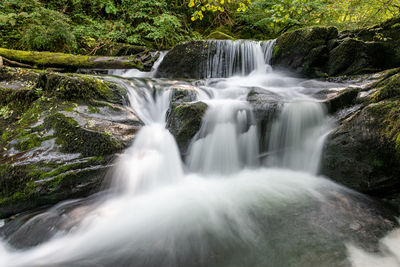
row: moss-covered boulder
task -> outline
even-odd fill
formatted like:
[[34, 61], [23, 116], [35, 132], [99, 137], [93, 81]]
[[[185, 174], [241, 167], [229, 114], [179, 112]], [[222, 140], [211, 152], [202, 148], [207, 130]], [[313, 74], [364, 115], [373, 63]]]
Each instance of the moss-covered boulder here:
[[201, 126], [202, 120], [208, 106], [204, 102], [185, 103], [181, 103], [173, 103], [170, 108], [167, 115], [167, 127], [172, 134], [174, 135], [180, 150], [182, 154], [185, 154], [192, 138], [196, 135]]
[[142, 123], [132, 111], [124, 105], [127, 91], [115, 84], [92, 77], [73, 74], [61, 74], [20, 69], [7, 68], [0, 71], [0, 130], [0, 218], [19, 212], [65, 199], [85, 196], [98, 191], [108, 169], [112, 164], [115, 154], [128, 147]]
[[315, 27], [311, 28], [306, 28], [286, 33], [277, 38], [272, 57], [271, 63], [278, 67], [290, 68], [290, 69], [307, 76], [312, 77], [318, 77], [323, 75], [324, 71], [324, 66], [328, 58], [329, 51], [328, 47], [330, 42], [338, 37], [338, 30], [334, 27]]
[[339, 182], [356, 190], [387, 200], [391, 201], [400, 207], [400, 92], [400, 73], [395, 74], [390, 73], [380, 80], [365, 88], [361, 94], [365, 94], [361, 108], [341, 119], [339, 126], [328, 138], [322, 161], [322, 173]]
[[315, 27], [302, 29], [286, 33], [277, 38], [272, 59], [272, 64], [278, 67], [287, 68], [300, 74], [309, 77], [319, 77], [341, 75], [352, 75], [364, 73], [371, 73], [386, 69], [400, 66], [400, 18], [395, 18], [376, 26], [338, 33], [336, 28]]

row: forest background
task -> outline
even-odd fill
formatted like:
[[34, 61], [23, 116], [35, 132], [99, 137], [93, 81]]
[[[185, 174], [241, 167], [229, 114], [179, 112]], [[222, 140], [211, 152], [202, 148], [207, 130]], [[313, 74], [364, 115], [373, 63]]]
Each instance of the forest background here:
[[203, 39], [209, 36], [225, 34], [227, 38], [265, 40], [275, 38], [285, 32], [308, 26], [335, 26], [342, 30], [352, 30], [377, 24], [400, 14], [400, 0], [237, 0], [95, 0], [0, 0], [0, 47], [25, 50], [64, 52], [76, 54], [97, 54], [105, 47], [124, 44], [143, 46], [155, 49], [167, 49], [182, 41]]

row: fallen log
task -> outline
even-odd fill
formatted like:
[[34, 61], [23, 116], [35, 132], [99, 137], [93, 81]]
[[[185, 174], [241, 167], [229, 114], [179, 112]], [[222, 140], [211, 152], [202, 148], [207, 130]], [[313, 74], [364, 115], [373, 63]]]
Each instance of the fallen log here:
[[36, 68], [58, 68], [73, 69], [84, 68], [89, 69], [93, 68], [104, 69], [138, 69], [144, 71], [152, 69], [148, 62], [143, 63], [140, 59], [135, 56], [112, 57], [94, 56], [75, 55], [62, 53], [42, 52], [24, 51], [0, 48], [0, 56], [14, 62], [31, 65]]
[[2, 58], [3, 64], [4, 65], [12, 67], [30, 68], [32, 68], [32, 66], [30, 65], [25, 64], [13, 61], [6, 58], [5, 57], [0, 57], [1, 58]]

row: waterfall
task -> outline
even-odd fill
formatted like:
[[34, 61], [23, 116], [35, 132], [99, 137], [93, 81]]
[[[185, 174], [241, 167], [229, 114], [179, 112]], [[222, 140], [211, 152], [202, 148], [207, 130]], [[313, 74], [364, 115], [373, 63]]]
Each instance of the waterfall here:
[[268, 152], [272, 155], [267, 158], [267, 165], [273, 167], [281, 167], [299, 170], [308, 171], [312, 173], [317, 173], [319, 165], [321, 154], [323, 147], [323, 141], [330, 129], [330, 124], [326, 117], [325, 107], [311, 99], [302, 99], [294, 102], [286, 103], [283, 107], [277, 121], [273, 123]]
[[263, 42], [247, 41], [240, 40], [236, 41], [224, 40], [225, 41], [217, 40], [207, 41], [208, 53], [208, 58], [205, 63], [203, 68], [207, 78], [224, 77], [231, 77], [235, 75], [245, 76], [254, 71], [266, 72], [267, 68], [272, 56], [272, 48], [275, 42], [275, 40]]
[[213, 101], [209, 102], [209, 107], [203, 119], [203, 123], [199, 132], [192, 142], [189, 149], [188, 164], [189, 169], [203, 173], [213, 173], [228, 174], [239, 171], [245, 166], [253, 166], [257, 165], [258, 146], [258, 140], [255, 126], [251, 125], [252, 119], [252, 115], [248, 106], [244, 102], [233, 100], [227, 101]]
[[[234, 41], [209, 41], [208, 59], [203, 68], [208, 78], [200, 81], [154, 79], [150, 74], [145, 78], [136, 72], [113, 72], [124, 78], [104, 77], [127, 89], [130, 109], [145, 123], [130, 147], [119, 156], [111, 173], [111, 189], [98, 196], [60, 203], [54, 207], [29, 215], [21, 226], [16, 226], [12, 219], [0, 225], [0, 233], [3, 226], [6, 234], [0, 242], [0, 267], [49, 266], [100, 266], [165, 267], [300, 266], [348, 266], [350, 262], [346, 255], [349, 242], [372, 244], [380, 233], [369, 229], [389, 229], [390, 222], [374, 208], [374, 203], [363, 196], [316, 175], [324, 140], [332, 126], [324, 107], [310, 96], [318, 89], [299, 79], [272, 70], [270, 64], [274, 42]], [[166, 128], [166, 114], [171, 105], [171, 85], [179, 84], [197, 91], [198, 99], [208, 105], [198, 132], [191, 141], [187, 157], [182, 161], [175, 139]], [[258, 94], [260, 102], [277, 107], [276, 116], [268, 116], [266, 121], [271, 131], [260, 128], [254, 112], [254, 104], [248, 98]], [[12, 247], [10, 240], [32, 239], [36, 246], [20, 250]], [[46, 241], [35, 239], [35, 235], [46, 233], [51, 237]], [[351, 261], [362, 253], [351, 248]], [[267, 147], [260, 147], [260, 137], [268, 141]]]

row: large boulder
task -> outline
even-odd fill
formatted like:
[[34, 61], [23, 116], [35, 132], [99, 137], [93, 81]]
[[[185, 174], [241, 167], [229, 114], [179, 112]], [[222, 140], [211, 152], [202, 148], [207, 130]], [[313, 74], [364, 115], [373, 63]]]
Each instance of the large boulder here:
[[393, 72], [366, 88], [360, 93], [366, 95], [363, 99], [362, 107], [342, 119], [339, 126], [328, 138], [322, 160], [322, 173], [339, 182], [351, 188], [377, 197], [395, 202], [400, 207], [400, 112], [400, 73], [393, 74]]
[[20, 69], [7, 68], [0, 71], [0, 127], [1, 131], [0, 144], [0, 218], [43, 205], [51, 204], [64, 199], [86, 196], [99, 190], [106, 173], [116, 155], [129, 145], [142, 123], [133, 112], [125, 106], [127, 92], [115, 84], [91, 77], [71, 74], [66, 75], [48, 72], [39, 72]]
[[273, 53], [273, 56], [271, 62], [274, 66], [287, 68], [307, 76], [314, 77], [322, 76], [324, 72], [324, 66], [328, 60], [329, 48], [329, 44], [338, 37], [338, 30], [334, 27], [315, 27], [311, 28], [306, 28], [286, 33], [277, 38]]
[[271, 63], [278, 67], [287, 68], [304, 76], [311, 77], [319, 77], [341, 75], [350, 75], [375, 72], [386, 69], [400, 66], [400, 18], [395, 18], [377, 26], [338, 33], [336, 28], [315, 27], [302, 29], [286, 33], [277, 38]]
[[158, 69], [155, 77], [170, 78], [204, 78], [204, 67], [207, 62], [210, 47], [208, 42], [204, 41], [193, 41], [181, 44], [176, 46], [165, 56]]

